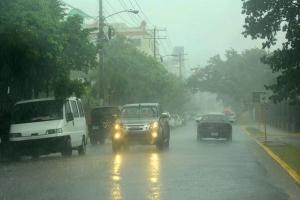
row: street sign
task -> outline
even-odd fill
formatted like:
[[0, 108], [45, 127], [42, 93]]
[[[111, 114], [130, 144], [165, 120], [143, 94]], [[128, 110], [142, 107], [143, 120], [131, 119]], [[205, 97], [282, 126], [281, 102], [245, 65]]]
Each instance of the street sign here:
[[266, 93], [264, 92], [253, 92], [253, 103], [265, 103], [267, 100]]

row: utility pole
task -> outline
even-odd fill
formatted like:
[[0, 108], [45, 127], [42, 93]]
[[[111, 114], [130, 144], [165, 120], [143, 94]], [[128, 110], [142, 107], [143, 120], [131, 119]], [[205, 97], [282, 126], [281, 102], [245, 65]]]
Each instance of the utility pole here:
[[146, 39], [153, 40], [153, 55], [156, 60], [158, 52], [157, 50], [158, 50], [157, 44], [157, 40], [167, 39], [167, 37], [161, 37], [159, 36], [159, 32], [166, 31], [166, 29], [157, 29], [156, 26], [153, 30], [153, 37], [148, 38], [144, 38]]
[[183, 62], [183, 58], [181, 57], [185, 56], [183, 54], [179, 54], [178, 56], [179, 60], [179, 76], [182, 81], [183, 77], [182, 72]]
[[101, 104], [104, 104], [105, 102], [105, 89], [104, 70], [104, 34], [103, 29], [104, 25], [103, 8], [103, 1], [101, 0], [99, 0], [99, 25], [98, 36], [99, 60], [99, 79], [100, 77], [99, 86], [99, 97], [101, 100], [102, 101]]

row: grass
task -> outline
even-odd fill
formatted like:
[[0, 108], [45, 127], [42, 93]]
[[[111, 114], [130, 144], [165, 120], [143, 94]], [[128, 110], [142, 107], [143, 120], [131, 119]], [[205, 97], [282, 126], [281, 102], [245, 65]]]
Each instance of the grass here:
[[266, 145], [277, 155], [283, 160], [292, 168], [299, 174], [300, 174], [300, 149], [297, 148], [293, 146], [285, 144], [283, 145]]
[[256, 136], [264, 136], [264, 132], [261, 131], [256, 128], [248, 127], [246, 129], [251, 135]]

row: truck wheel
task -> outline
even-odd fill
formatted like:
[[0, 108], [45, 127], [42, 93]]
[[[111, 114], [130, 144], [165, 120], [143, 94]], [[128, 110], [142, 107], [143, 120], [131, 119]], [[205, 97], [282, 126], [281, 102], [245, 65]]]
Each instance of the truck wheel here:
[[63, 149], [61, 153], [63, 157], [70, 157], [72, 156], [72, 152], [71, 139], [68, 137], [65, 141]]
[[232, 142], [232, 134], [231, 132], [227, 139], [229, 142]]
[[86, 146], [85, 137], [83, 137], [81, 146], [78, 148], [78, 154], [81, 155], [85, 155], [86, 153]]
[[95, 136], [91, 136], [90, 139], [90, 141], [93, 146], [96, 145], [97, 145], [97, 140]]

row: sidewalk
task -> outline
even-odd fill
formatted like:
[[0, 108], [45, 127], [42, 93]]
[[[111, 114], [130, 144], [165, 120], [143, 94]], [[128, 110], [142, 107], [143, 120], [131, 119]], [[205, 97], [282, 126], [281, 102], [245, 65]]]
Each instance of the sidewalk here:
[[[286, 132], [283, 130], [278, 129], [270, 126], [267, 126], [267, 143], [272, 144], [283, 145], [287, 145], [287, 144], [299, 149], [300, 151], [300, 133], [292, 133]], [[260, 129], [261, 132], [259, 136], [258, 134], [256, 137], [259, 141], [264, 142], [265, 139], [264, 134], [264, 129], [262, 126]], [[256, 125], [248, 125], [250, 126], [245, 126], [251, 128], [258, 129], [258, 126]]]
[[247, 132], [266, 150], [268, 154], [282, 166], [300, 185], [300, 133], [290, 133], [273, 127], [267, 126], [267, 139], [265, 142], [265, 136], [263, 127], [261, 127], [259, 131], [257, 124], [249, 124], [244, 126]]

